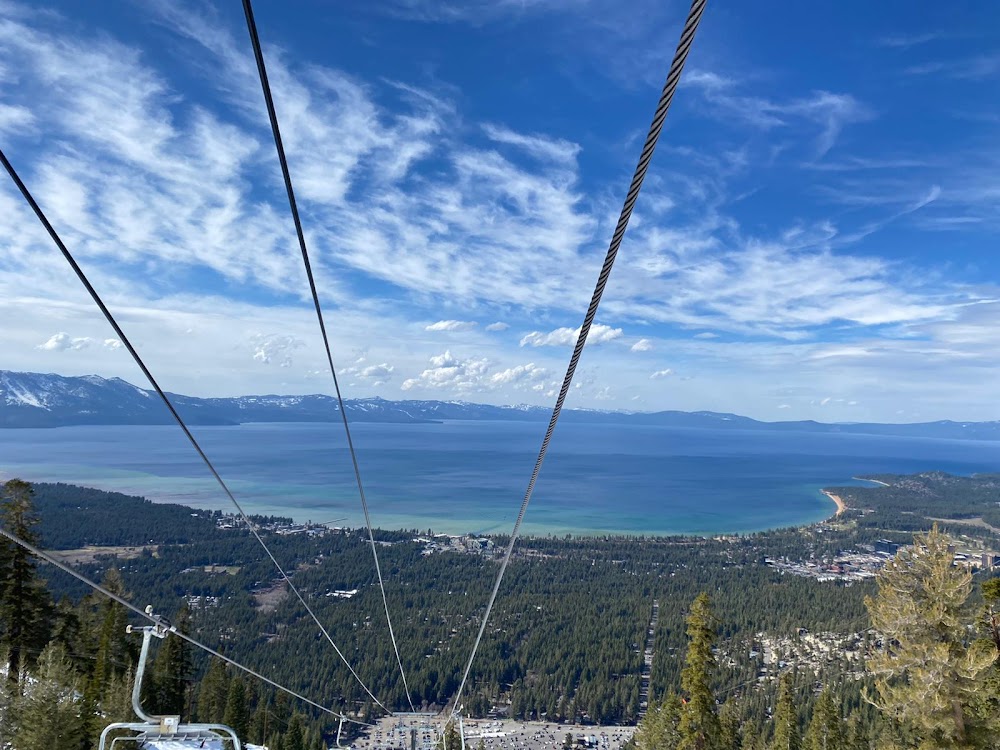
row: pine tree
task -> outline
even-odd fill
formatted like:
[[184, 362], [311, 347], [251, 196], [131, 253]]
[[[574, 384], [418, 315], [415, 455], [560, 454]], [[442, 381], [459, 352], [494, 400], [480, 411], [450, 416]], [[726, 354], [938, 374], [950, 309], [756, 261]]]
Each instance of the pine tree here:
[[284, 736], [282, 744], [283, 750], [307, 750], [305, 746], [303, 722], [302, 717], [299, 713], [294, 713], [290, 721], [288, 728]]
[[[190, 647], [186, 641], [169, 633], [161, 645], [153, 666], [153, 678], [154, 704], [158, 712], [170, 715], [185, 715], [187, 707], [186, 689], [191, 670], [191, 662]], [[188, 620], [188, 610], [184, 604], [175, 617], [173, 623], [182, 632], [187, 630]], [[224, 712], [226, 698], [224, 698], [221, 707]]]
[[453, 720], [449, 720], [446, 725], [442, 736], [438, 741], [436, 747], [440, 750], [460, 750], [461, 746], [461, 737], [458, 730], [457, 723]]
[[[970, 738], [974, 744], [985, 746], [990, 738], [1000, 736], [1000, 658], [981, 675], [981, 688], [975, 691], [971, 697], [969, 709], [978, 719], [969, 729]], [[994, 578], [981, 583], [981, 591], [984, 603], [983, 611], [979, 624], [980, 633], [985, 642], [991, 644], [996, 653], [1000, 654], [1000, 578]]]
[[766, 750], [766, 746], [763, 738], [749, 727], [743, 726], [741, 734], [741, 739], [740, 750]]
[[741, 744], [741, 737], [739, 717], [739, 709], [736, 703], [732, 700], [727, 700], [723, 706], [719, 714], [721, 739], [720, 746], [723, 750], [740, 750]]
[[804, 750], [839, 750], [844, 743], [841, 718], [831, 690], [827, 687], [821, 693], [814, 706], [810, 722], [803, 743]]
[[212, 659], [207, 674], [201, 682], [198, 696], [196, 713], [198, 721], [208, 723], [219, 723], [224, 715], [229, 689], [229, 677], [227, 673], [225, 662], [219, 659]]
[[223, 723], [232, 728], [241, 739], [247, 737], [249, 728], [249, 709], [247, 701], [246, 688], [244, 681], [241, 677], [237, 676], [230, 681], [229, 691], [223, 719]]
[[[5, 680], [0, 680], [0, 748], [9, 747], [15, 736], [18, 724], [16, 694], [15, 685]], [[6, 663], [6, 654], [2, 653], [0, 657], [0, 663]]]
[[721, 730], [710, 685], [712, 674], [716, 665], [712, 649], [716, 641], [718, 625], [707, 593], [702, 593], [694, 600], [686, 622], [689, 641], [685, 661], [685, 666], [681, 674], [682, 689], [687, 699], [681, 708], [679, 727], [680, 739], [679, 750], [715, 750], [720, 746]]
[[798, 719], [794, 699], [791, 673], [786, 673], [780, 681], [777, 701], [774, 716], [774, 738], [771, 744], [771, 750], [800, 750], [801, 745], [798, 724]]
[[870, 733], [861, 720], [859, 716], [856, 714], [849, 718], [845, 735], [844, 746], [845, 750], [871, 750]]
[[117, 722], [136, 721], [132, 703], [132, 693], [134, 685], [134, 674], [130, 668], [123, 675], [113, 674], [107, 683], [103, 698], [100, 705], [101, 709], [98, 723], [102, 728], [106, 723]]
[[45, 648], [38, 662], [38, 669], [30, 689], [21, 700], [20, 723], [13, 745], [18, 750], [52, 750], [56, 748], [76, 748], [82, 743], [86, 727], [86, 723], [80, 712], [73, 667], [60, 644], [51, 644]]
[[865, 600], [875, 630], [883, 636], [883, 648], [867, 661], [868, 670], [874, 675], [877, 697], [867, 696], [917, 747], [941, 749], [967, 747], [976, 730], [977, 716], [972, 708], [984, 673], [997, 658], [997, 648], [990, 642], [980, 640], [969, 644], [967, 626], [971, 620], [966, 604], [972, 589], [972, 574], [954, 565], [948, 538], [935, 525], [930, 533], [915, 536], [913, 548], [902, 549], [877, 576], [878, 594]]
[[[134, 642], [134, 636], [130, 639], [126, 632], [128, 622], [127, 611], [122, 605], [105, 597], [99, 604], [93, 626], [99, 628], [99, 634], [92, 672], [85, 685], [84, 694], [85, 715], [93, 717], [91, 732], [99, 731], [105, 722], [96, 707], [104, 704], [111, 684], [126, 673], [134, 674], [136, 664]], [[120, 574], [116, 568], [109, 568], [101, 583], [115, 594], [127, 598], [128, 594]], [[126, 719], [132, 716], [130, 707]]]
[[258, 701], [252, 716], [248, 730], [248, 740], [256, 744], [265, 745], [268, 731], [268, 715], [269, 707], [265, 696], [262, 695]]
[[633, 740], [637, 750], [676, 750], [680, 741], [680, 737], [678, 727], [680, 719], [680, 698], [672, 693], [667, 695], [661, 703], [651, 706], [637, 727]]
[[[11, 682], [19, 682], [22, 669], [31, 664], [33, 655], [39, 653], [49, 641], [49, 614], [52, 609], [48, 593], [37, 578], [34, 559], [30, 553], [22, 547], [4, 539], [0, 549], [0, 642], [7, 650], [8, 678]], [[37, 545], [39, 541], [35, 528], [39, 522], [34, 513], [32, 499], [33, 491], [29, 483], [13, 478], [4, 484], [0, 493], [0, 525], [24, 540]]]

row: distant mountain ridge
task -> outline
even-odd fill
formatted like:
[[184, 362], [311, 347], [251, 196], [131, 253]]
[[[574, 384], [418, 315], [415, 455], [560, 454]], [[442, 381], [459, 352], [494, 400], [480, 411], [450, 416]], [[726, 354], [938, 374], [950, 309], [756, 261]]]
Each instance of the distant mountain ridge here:
[[[94, 375], [76, 377], [0, 370], [0, 428], [58, 427], [80, 425], [150, 425], [173, 424], [172, 419], [154, 391], [143, 389], [119, 378], [107, 379]], [[625, 412], [573, 409], [563, 411], [563, 421], [664, 426], [686, 428], [864, 434], [955, 439], [1000, 440], [1000, 421], [980, 422], [943, 421], [905, 424], [854, 423], [829, 424], [812, 421], [764, 422], [733, 414], [702, 411]], [[170, 393], [171, 399], [184, 419], [192, 425], [233, 425], [252, 422], [332, 422], [341, 420], [336, 398], [321, 394], [300, 396], [256, 395], [226, 398], [201, 398]], [[375, 397], [344, 400], [350, 421], [422, 424], [453, 420], [547, 421], [551, 408], [535, 406], [498, 406], [457, 401], [418, 400], [392, 401]]]

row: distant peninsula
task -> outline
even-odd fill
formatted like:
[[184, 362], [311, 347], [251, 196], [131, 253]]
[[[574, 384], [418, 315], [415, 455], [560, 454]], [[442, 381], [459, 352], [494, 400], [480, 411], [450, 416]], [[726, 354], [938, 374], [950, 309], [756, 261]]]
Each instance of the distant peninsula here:
[[[76, 377], [0, 370], [0, 428], [34, 428], [88, 425], [170, 425], [173, 420], [155, 393], [118, 378], [108, 379], [94, 375]], [[806, 421], [765, 422], [734, 414], [705, 411], [688, 412], [678, 411], [640, 412], [570, 409], [563, 411], [562, 421], [659, 426], [689, 429], [714, 429], [781, 432], [837, 433], [947, 439], [1000, 440], [1000, 421], [976, 422], [941, 421], [899, 424], [861, 423], [825, 423]], [[206, 398], [169, 394], [182, 417], [191, 425], [231, 425], [266, 422], [335, 422], [341, 420], [336, 399], [327, 395], [253, 395], [223, 398]], [[549, 407], [521, 405], [500, 406], [457, 401], [421, 400], [388, 400], [376, 397], [345, 400], [348, 418], [355, 422], [430, 424], [449, 420], [504, 421], [546, 421], [551, 414]]]

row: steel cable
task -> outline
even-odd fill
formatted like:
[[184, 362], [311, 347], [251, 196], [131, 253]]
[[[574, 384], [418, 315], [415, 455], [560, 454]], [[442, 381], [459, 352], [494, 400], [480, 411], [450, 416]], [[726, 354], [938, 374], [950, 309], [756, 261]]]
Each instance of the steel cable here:
[[405, 695], [411, 711], [415, 710], [410, 694], [391, 619], [368, 506], [359, 466], [333, 358], [321, 305], [316, 285], [292, 183], [257, 29], [250, 0], [243, 0], [245, 15], [270, 123], [303, 262], [334, 386], [365, 519], [389, 632], [403, 684]]
[[452, 715], [458, 713], [463, 692], [505, 573], [550, 442], [597, 311], [649, 164], [706, 4], [707, 0], [693, 0], [648, 133], [621, 212], [570, 360], [515, 523], [468, 661], [455, 697]]
[[0, 161], [31, 208], [128, 351], [223, 491], [237, 510], [242, 520], [264, 550], [285, 582], [369, 697], [384, 710], [391, 713], [374, 695], [353, 668], [285, 571], [271, 552], [240, 504], [180, 415], [169, 397], [159, 384], [101, 297], [91, 283], [1, 149]]
[[321, 705], [249, 668], [177, 629], [162, 617], [151, 615], [102, 585], [93, 581], [56, 558], [49, 553], [38, 548], [0, 526], [0, 534], [30, 552], [130, 610], [158, 625], [165, 625], [169, 631], [192, 645], [261, 680], [275, 688], [292, 696], [324, 712], [337, 716], [341, 719], [365, 726], [371, 725], [348, 717], [341, 713]]

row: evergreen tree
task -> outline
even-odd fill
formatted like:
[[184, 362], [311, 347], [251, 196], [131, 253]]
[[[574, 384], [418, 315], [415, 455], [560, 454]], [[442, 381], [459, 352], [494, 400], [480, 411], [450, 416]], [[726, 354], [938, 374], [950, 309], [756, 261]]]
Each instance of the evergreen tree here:
[[[119, 690], [122, 676], [127, 673], [133, 675], [136, 664], [134, 638], [125, 633], [128, 622], [127, 610], [120, 604], [103, 596], [97, 605], [96, 617], [92, 626], [99, 629], [96, 653], [91, 674], [85, 685], [83, 697], [86, 715], [93, 717], [91, 732], [102, 729], [103, 719], [96, 708], [104, 704], [112, 681], [116, 684], [115, 690]], [[114, 593], [127, 598], [128, 594], [118, 569], [111, 567], [105, 574], [102, 584]], [[124, 720], [132, 718], [130, 693], [128, 699], [129, 708]]]
[[712, 649], [716, 641], [718, 625], [707, 593], [702, 593], [694, 601], [686, 620], [688, 643], [684, 669], [681, 674], [681, 685], [687, 701], [681, 707], [679, 727], [680, 741], [678, 750], [715, 750], [720, 747], [721, 729], [715, 707], [715, 701], [711, 691], [711, 678], [716, 665]]
[[[51, 608], [48, 592], [37, 578], [34, 559], [30, 553], [22, 547], [4, 539], [0, 547], [0, 643], [7, 649], [8, 679], [12, 682], [19, 682], [22, 669], [33, 661], [33, 656], [41, 651], [49, 641], [49, 625], [48, 618]], [[34, 528], [39, 523], [33, 509], [31, 484], [18, 479], [11, 479], [4, 484], [0, 493], [0, 525], [24, 540], [36, 545], [40, 542]]]
[[446, 725], [442, 736], [438, 741], [436, 747], [440, 750], [461, 750], [461, 737], [458, 730], [457, 723], [453, 720], [449, 720]]
[[878, 594], [865, 600], [875, 630], [883, 635], [882, 648], [867, 661], [868, 670], [875, 676], [876, 697], [867, 696], [917, 747], [938, 750], [967, 747], [979, 728], [973, 707], [983, 674], [997, 658], [997, 649], [992, 643], [980, 640], [969, 644], [967, 602], [972, 589], [972, 574], [954, 565], [948, 539], [935, 525], [930, 533], [915, 536], [913, 548], [901, 550], [877, 576]]
[[[12, 742], [18, 726], [17, 713], [16, 692], [13, 684], [5, 680], [0, 680], [0, 748], [8, 747]], [[6, 663], [6, 654], [2, 653], [0, 657], [0, 663]]]
[[758, 734], [748, 727], [744, 726], [741, 733], [741, 741], [740, 750], [766, 750], [766, 744], [762, 736]]
[[20, 723], [13, 745], [18, 750], [48, 750], [79, 747], [85, 735], [86, 723], [80, 712], [73, 667], [60, 644], [53, 644], [45, 648], [38, 662], [38, 669], [32, 685], [21, 700]]
[[282, 744], [282, 750], [307, 750], [305, 743], [303, 721], [302, 716], [296, 712], [292, 717], [289, 723], [288, 729], [285, 733]]
[[197, 714], [198, 721], [208, 723], [219, 723], [224, 715], [229, 689], [229, 679], [225, 662], [219, 659], [212, 659], [206, 675], [200, 684], [197, 703]]
[[249, 724], [248, 733], [248, 740], [256, 744], [265, 745], [266, 743], [268, 728], [268, 715], [269, 707], [265, 696], [261, 696], [257, 703]]
[[106, 723], [116, 722], [137, 721], [132, 704], [132, 693], [134, 685], [134, 674], [130, 668], [123, 675], [113, 674], [107, 684], [101, 704], [100, 719], [98, 723], [102, 728]]
[[814, 706], [810, 722], [803, 743], [804, 750], [838, 750], [844, 745], [844, 739], [841, 718], [831, 690], [827, 687], [821, 693]]
[[845, 734], [844, 746], [846, 750], [871, 750], [872, 745], [870, 738], [870, 733], [858, 715], [854, 715], [849, 718]]
[[[153, 678], [154, 704], [158, 712], [171, 715], [185, 715], [187, 707], [186, 693], [187, 685], [191, 670], [190, 646], [186, 641], [172, 634], [168, 634], [161, 645], [153, 666]], [[188, 620], [188, 611], [185, 604], [178, 612], [173, 623], [182, 632], [187, 630]], [[223, 701], [221, 707], [224, 712], [228, 691]]]
[[720, 747], [724, 750], [740, 750], [741, 744], [741, 738], [739, 716], [739, 708], [734, 700], [727, 700], [719, 713], [721, 742]]
[[249, 710], [245, 682], [240, 676], [235, 676], [230, 682], [229, 691], [223, 719], [223, 723], [231, 727], [241, 739], [246, 738], [249, 730]]
[[791, 673], [786, 673], [780, 680], [778, 696], [774, 716], [774, 736], [771, 746], [771, 750], [800, 750], [800, 739], [797, 713], [794, 701], [792, 678]]
[[[981, 680], [981, 688], [972, 694], [969, 709], [979, 720], [970, 728], [970, 737], [975, 743], [985, 746], [990, 738], [1000, 736], [1000, 658], [984, 671]], [[981, 592], [984, 603], [983, 613], [979, 623], [980, 634], [985, 643], [991, 644], [995, 652], [1000, 654], [1000, 578], [995, 578], [982, 582]]]
[[637, 750], [677, 750], [680, 740], [679, 730], [681, 698], [674, 694], [668, 694], [660, 704], [651, 706], [639, 724], [633, 737], [633, 741]]

